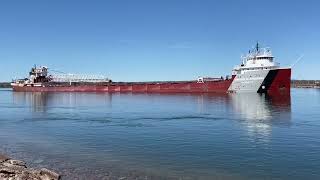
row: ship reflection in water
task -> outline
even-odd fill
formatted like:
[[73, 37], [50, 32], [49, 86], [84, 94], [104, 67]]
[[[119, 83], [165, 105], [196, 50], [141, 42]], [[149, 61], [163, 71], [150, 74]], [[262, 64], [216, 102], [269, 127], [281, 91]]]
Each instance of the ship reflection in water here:
[[32, 111], [37, 112], [46, 112], [49, 108], [60, 107], [71, 108], [77, 106], [88, 106], [88, 109], [91, 105], [94, 106], [102, 105], [111, 106], [112, 104], [112, 94], [106, 94], [84, 93], [64, 93], [32, 92], [13, 92], [13, 99], [14, 103], [30, 107]]
[[[172, 93], [164, 94], [152, 94], [112, 93], [58, 93], [36, 92], [13, 92], [14, 103], [27, 105], [35, 112], [46, 112], [49, 108], [61, 107], [76, 111], [73, 107], [79, 107], [88, 108], [101, 107], [112, 108], [112, 104], [119, 104], [119, 100], [125, 103], [131, 99], [135, 101], [141, 101], [146, 103], [150, 102], [159, 101], [159, 103], [167, 103], [166, 101], [174, 100], [177, 105], [180, 106], [187, 105], [183, 103], [194, 104], [196, 107], [196, 112], [202, 114], [206, 115], [214, 113], [217, 114], [228, 112], [237, 119], [246, 120], [248, 127], [252, 130], [268, 132], [272, 123], [283, 124], [289, 125], [291, 117], [291, 99], [290, 94], [269, 94], [247, 93], [223, 94], [204, 94], [188, 94], [180, 93], [176, 94]], [[115, 102], [113, 102], [113, 97], [116, 97]]]
[[[233, 94], [231, 97], [233, 106], [236, 111], [240, 112], [240, 115], [246, 119], [251, 120], [261, 121], [262, 120], [268, 120], [273, 119], [273, 116], [280, 115], [289, 115], [285, 113], [276, 113], [280, 110], [283, 112], [290, 111], [290, 94], [282, 95], [277, 96], [279, 95], [258, 94], [244, 93], [242, 94]], [[274, 109], [278, 109], [275, 112]]]
[[224, 105], [232, 104], [232, 106], [243, 118], [253, 120], [266, 120], [271, 119], [275, 115], [284, 115], [280, 113], [273, 114], [275, 107], [278, 111], [280, 110], [284, 112], [290, 112], [291, 106], [291, 99], [290, 94], [269, 94], [247, 93], [224, 94], [214, 93], [201, 93], [203, 94], [194, 93], [190, 94], [186, 93], [148, 94], [138, 93], [134, 94], [130, 93], [71, 93], [67, 92], [63, 93], [37, 92], [13, 92], [13, 101], [17, 104], [29, 105], [34, 111], [46, 111], [47, 108], [53, 105], [63, 105], [67, 106], [84, 105], [90, 106], [90, 104], [99, 105], [112, 105], [112, 96], [120, 96], [125, 97], [138, 95], [136, 96], [152, 99], [152, 96], [159, 98], [164, 97], [168, 98], [172, 97], [176, 98], [180, 96], [182, 99], [186, 97], [195, 97], [196, 101], [195, 104], [198, 104], [198, 111], [201, 112], [207, 111], [205, 106], [215, 102]]
[[236, 112], [238, 112], [241, 117], [246, 120], [243, 124], [247, 127], [247, 131], [251, 138], [255, 141], [264, 141], [265, 143], [269, 140], [271, 133], [273, 124], [282, 125], [290, 125], [291, 115], [291, 99], [290, 94], [260, 94], [245, 93], [241, 94], [233, 94], [231, 97], [232, 105]]

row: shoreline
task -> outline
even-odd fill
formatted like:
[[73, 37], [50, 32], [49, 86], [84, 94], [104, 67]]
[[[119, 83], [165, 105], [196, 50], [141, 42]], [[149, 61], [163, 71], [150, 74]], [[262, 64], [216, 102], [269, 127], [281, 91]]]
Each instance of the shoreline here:
[[57, 173], [51, 170], [45, 169], [47, 168], [35, 169], [31, 168], [27, 166], [27, 164], [23, 161], [13, 159], [1, 153], [0, 154], [0, 179], [3, 180], [60, 180], [61, 176]]
[[11, 83], [7, 82], [0, 82], [0, 88], [11, 88]]
[[291, 80], [291, 87], [294, 88], [310, 88], [319, 89], [320, 87], [320, 80]]
[[[125, 170], [121, 168], [115, 167], [112, 165], [101, 168], [95, 168], [94, 171], [85, 171], [84, 169], [65, 167], [64, 165], [54, 168], [56, 171], [50, 169], [54, 167], [44, 168], [49, 164], [43, 164], [40, 167], [26, 161], [17, 160], [6, 155], [8, 153], [0, 152], [0, 180], [59, 180], [82, 179], [95, 179], [126, 180], [145, 179], [164, 180], [162, 179], [171, 180], [176, 180], [181, 179], [180, 177], [170, 176], [149, 172], [133, 169], [129, 169]], [[101, 173], [98, 171], [105, 170], [105, 172]]]

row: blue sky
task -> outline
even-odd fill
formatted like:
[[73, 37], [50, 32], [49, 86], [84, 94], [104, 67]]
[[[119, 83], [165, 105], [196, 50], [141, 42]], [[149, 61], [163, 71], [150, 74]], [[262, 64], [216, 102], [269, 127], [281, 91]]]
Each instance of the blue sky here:
[[85, 1], [79, 0], [20, 0], [0, 1], [0, 81], [9, 81], [15, 77], [25, 77], [33, 64], [46, 65], [55, 70], [73, 73], [96, 74], [106, 75], [116, 81], [178, 80], [185, 80], [194, 79], [198, 76], [218, 76], [230, 74], [233, 66], [240, 63], [240, 55], [244, 53], [258, 41], [265, 46], [270, 46], [278, 61], [284, 66], [290, 66], [302, 53], [305, 57], [293, 68], [293, 79], [320, 79], [319, 69], [320, 65], [320, 1], [313, 0], [299, 1], [289, 1], [270, 0], [266, 1], [212, 0], [109, 0], [99, 1], [89, 0]]

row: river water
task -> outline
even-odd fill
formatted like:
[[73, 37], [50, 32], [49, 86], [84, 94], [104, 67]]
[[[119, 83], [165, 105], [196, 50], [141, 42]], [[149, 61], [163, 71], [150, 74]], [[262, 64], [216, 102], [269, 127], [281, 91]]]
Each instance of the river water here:
[[8, 89], [2, 89], [0, 93], [0, 152], [4, 153], [27, 162], [32, 167], [47, 167], [57, 171], [63, 175], [63, 179], [130, 179], [320, 179], [320, 90], [312, 89], [292, 89], [291, 95], [271, 96], [256, 94], [126, 94], [116, 93], [112, 94], [104, 93], [35, 93], [13, 92]]

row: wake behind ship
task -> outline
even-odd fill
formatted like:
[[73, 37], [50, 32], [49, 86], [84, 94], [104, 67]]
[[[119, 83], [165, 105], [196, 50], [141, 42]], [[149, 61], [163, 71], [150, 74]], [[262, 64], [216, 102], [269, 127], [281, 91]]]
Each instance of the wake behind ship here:
[[141, 82], [113, 82], [107, 78], [101, 78], [84, 76], [66, 75], [49, 75], [47, 67], [33, 68], [31, 70], [28, 78], [15, 80], [11, 84], [14, 91], [47, 92], [130, 92], [153, 93], [225, 93], [230, 92], [234, 93], [239, 92], [276, 93], [281, 92], [290, 93], [291, 67], [280, 67], [280, 64], [275, 61], [270, 49], [266, 48], [260, 48], [258, 42], [256, 47], [248, 52], [246, 56], [242, 57], [242, 63], [238, 66], [234, 67], [232, 71], [231, 77], [227, 76], [218, 78], [200, 77], [196, 80], [184, 81]]

